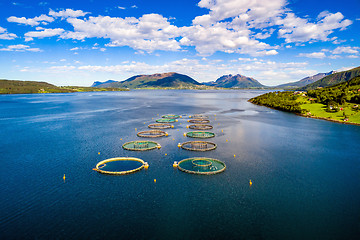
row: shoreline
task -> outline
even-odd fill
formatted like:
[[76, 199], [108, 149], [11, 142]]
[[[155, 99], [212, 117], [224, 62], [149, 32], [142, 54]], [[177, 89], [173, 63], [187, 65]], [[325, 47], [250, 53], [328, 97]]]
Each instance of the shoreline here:
[[250, 101], [250, 99], [247, 101], [249, 102], [256, 105], [265, 107], [279, 111], [284, 112], [291, 113], [289, 114], [294, 114], [301, 117], [316, 119], [328, 121], [336, 123], [352, 125], [360, 126], [360, 123], [356, 123], [347, 121], [342, 121], [334, 119], [321, 117], [311, 116], [299, 113], [290, 112], [281, 110], [274, 108], [259, 104], [254, 103]]

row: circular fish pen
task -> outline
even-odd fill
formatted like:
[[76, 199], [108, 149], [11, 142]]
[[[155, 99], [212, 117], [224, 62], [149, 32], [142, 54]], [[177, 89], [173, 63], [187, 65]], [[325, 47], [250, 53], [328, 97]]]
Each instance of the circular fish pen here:
[[112, 158], [104, 160], [98, 163], [94, 169], [96, 171], [103, 174], [118, 175], [123, 175], [133, 173], [139, 171], [146, 166], [148, 166], [147, 163], [142, 160], [142, 159], [130, 157], [119, 157], [117, 158]]
[[225, 163], [219, 160], [211, 158], [199, 157], [193, 157], [195, 158], [191, 158], [185, 159], [180, 161], [177, 166], [179, 170], [183, 171], [183, 172], [195, 174], [208, 175], [216, 174], [222, 172], [226, 169], [226, 167]]
[[195, 138], [210, 138], [215, 137], [215, 133], [211, 132], [199, 131], [194, 131], [186, 133], [187, 138], [188, 137]]
[[164, 118], [160, 118], [162, 119], [157, 119], [156, 122], [161, 123], [172, 123], [176, 121], [176, 119]]
[[146, 131], [142, 131], [137, 133], [137, 136], [140, 137], [154, 138], [159, 137], [168, 136], [168, 133], [161, 130], [150, 130]]
[[189, 141], [181, 144], [181, 148], [186, 149], [184, 150], [195, 151], [210, 151], [216, 149], [217, 145], [215, 143], [206, 141]]
[[165, 129], [171, 128], [175, 127], [171, 124], [165, 123], [156, 123], [154, 124], [149, 124], [148, 127], [152, 129]]
[[187, 126], [191, 129], [198, 130], [209, 130], [213, 129], [213, 126], [212, 125], [202, 124], [193, 124], [195, 125], [191, 125]]
[[180, 115], [169, 114], [167, 115], [163, 115], [162, 118], [173, 119], [181, 118], [180, 117]]
[[208, 119], [208, 116], [200, 114], [195, 114], [191, 116], [192, 118], [199, 119]]
[[130, 142], [125, 143], [121, 146], [126, 150], [137, 151], [142, 151], [151, 150], [156, 148], [160, 149], [161, 147], [161, 145], [155, 142], [151, 141], [132, 141]]
[[190, 119], [192, 120], [188, 120], [188, 122], [193, 123], [204, 124], [209, 123], [211, 122], [207, 119]]

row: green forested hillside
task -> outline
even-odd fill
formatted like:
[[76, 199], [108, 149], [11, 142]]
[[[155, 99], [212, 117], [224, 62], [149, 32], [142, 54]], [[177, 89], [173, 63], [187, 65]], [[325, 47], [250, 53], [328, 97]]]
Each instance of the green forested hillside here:
[[45, 82], [29, 81], [7, 80], [0, 80], [0, 94], [17, 94], [40, 93], [61, 93], [78, 92], [101, 91], [123, 91], [127, 89], [111, 88], [107, 88], [85, 87], [77, 87], [73, 86], [59, 87]]
[[112, 87], [133, 88], [131, 89], [138, 88], [185, 88], [203, 86], [201, 84], [190, 77], [186, 75], [185, 75], [172, 72], [168, 73], [157, 74], [147, 75], [140, 75], [134, 76], [124, 81], [107, 83], [99, 85], [97, 87]]
[[351, 79], [360, 75], [360, 67], [358, 67], [345, 71], [334, 73], [319, 80], [311, 84], [307, 85], [302, 88], [299, 89], [302, 90], [307, 90], [305, 91], [316, 89], [321, 87], [325, 87], [332, 86], [336, 84], [348, 81]]
[[329, 87], [319, 89], [311, 90], [307, 92], [291, 92], [293, 91], [275, 92], [268, 93], [248, 100], [252, 103], [269, 107], [280, 110], [301, 114], [305, 116], [319, 118], [336, 121], [346, 122], [360, 124], [360, 109], [358, 105], [360, 104], [360, 75], [348, 81]]

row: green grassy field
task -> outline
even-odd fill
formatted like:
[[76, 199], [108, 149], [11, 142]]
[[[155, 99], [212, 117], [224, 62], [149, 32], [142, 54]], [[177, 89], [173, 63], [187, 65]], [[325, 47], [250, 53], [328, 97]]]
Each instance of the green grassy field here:
[[358, 110], [354, 110], [353, 107], [354, 104], [348, 103], [345, 104], [340, 106], [343, 110], [341, 110], [337, 112], [328, 112], [327, 110], [327, 106], [323, 104], [319, 103], [307, 103], [300, 105], [301, 108], [306, 110], [312, 114], [309, 116], [315, 117], [326, 118], [339, 121], [344, 121], [345, 118], [344, 113], [348, 119], [348, 122], [356, 123], [360, 124], [360, 111]]

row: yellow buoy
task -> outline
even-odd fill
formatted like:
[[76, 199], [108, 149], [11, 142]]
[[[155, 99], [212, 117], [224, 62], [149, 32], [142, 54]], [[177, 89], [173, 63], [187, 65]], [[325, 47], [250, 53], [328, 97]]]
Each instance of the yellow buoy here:
[[177, 118], [175, 121], [176, 122], [178, 122]]
[[175, 140], [173, 137], [173, 142]]
[[216, 118], [213, 119], [216, 121]]
[[234, 155], [234, 159], [236, 157], [235, 153]]
[[223, 130], [220, 131], [223, 133]]
[[160, 149], [161, 147], [161, 145], [158, 145], [157, 148]]
[[167, 156], [167, 153], [165, 153], [165, 156]]
[[176, 160], [173, 164], [173, 167], [176, 168], [177, 168], [178, 164], [178, 162]]
[[179, 117], [182, 118], [182, 116]]
[[189, 118], [193, 117], [191, 116], [190, 114]]
[[179, 149], [181, 147], [181, 143], [178, 143], [177, 147], [178, 145]]
[[187, 128], [189, 128], [188, 124], [186, 127]]
[[149, 167], [149, 164], [146, 162], [145, 161], [144, 166], [144, 167], [146, 171]]
[[156, 183], [156, 179], [154, 179], [154, 183]]
[[185, 136], [183, 137], [186, 137], [186, 133], [182, 134]]
[[228, 142], [227, 138], [226, 141], [227, 142]]
[[216, 114], [213, 115], [216, 116]]
[[172, 128], [174, 128], [173, 124], [171, 127]]
[[137, 128], [135, 128], [135, 131], [137, 131]]
[[145, 121], [144, 124], [146, 124]]
[[63, 180], [65, 181], [66, 178], [65, 175], [64, 173]]
[[98, 152], [98, 155], [100, 155], [100, 152]]
[[166, 131], [165, 136], [168, 136], [168, 133]]
[[250, 178], [249, 185], [250, 186], [252, 186], [252, 180]]

